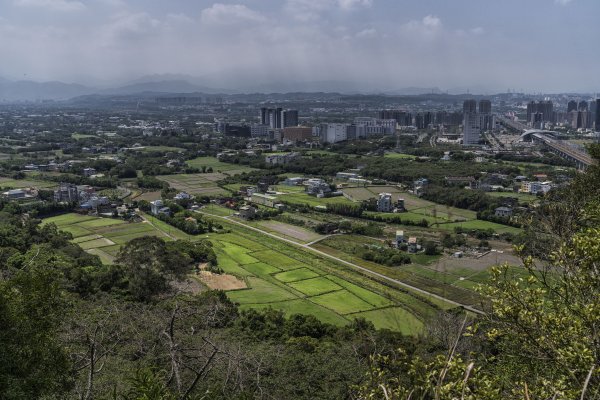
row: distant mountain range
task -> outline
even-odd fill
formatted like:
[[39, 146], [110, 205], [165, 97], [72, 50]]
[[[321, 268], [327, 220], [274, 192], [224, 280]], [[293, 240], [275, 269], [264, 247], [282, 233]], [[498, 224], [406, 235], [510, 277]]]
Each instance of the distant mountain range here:
[[[163, 94], [174, 93], [234, 94], [239, 93], [281, 93], [304, 92], [325, 92], [347, 94], [411, 95], [428, 94], [444, 94], [442, 90], [436, 87], [429, 88], [413, 87], [391, 90], [368, 90], [365, 85], [359, 82], [341, 81], [283, 82], [279, 82], [239, 85], [234, 88], [215, 88], [207, 84], [208, 79], [196, 78], [187, 75], [167, 74], [145, 76], [116, 87], [106, 88], [87, 86], [80, 84], [54, 81], [48, 82], [38, 82], [27, 80], [11, 81], [0, 77], [0, 102], [10, 102], [52, 100], [65, 100], [80, 96], [96, 94], [101, 95], [129, 95], [145, 93]], [[466, 93], [467, 91], [451, 91], [451, 94]]]

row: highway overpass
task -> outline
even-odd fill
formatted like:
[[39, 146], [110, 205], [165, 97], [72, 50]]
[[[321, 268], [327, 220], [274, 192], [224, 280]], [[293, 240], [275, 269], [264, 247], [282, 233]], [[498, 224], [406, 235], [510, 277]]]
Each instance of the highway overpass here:
[[559, 140], [555, 138], [555, 132], [542, 130], [526, 130], [521, 136], [522, 140], [527, 140], [528, 137], [535, 143], [539, 143], [549, 149], [550, 151], [564, 159], [574, 162], [577, 168], [578, 169], [582, 170], [595, 163], [595, 160], [589, 155], [585, 149], [563, 140]]

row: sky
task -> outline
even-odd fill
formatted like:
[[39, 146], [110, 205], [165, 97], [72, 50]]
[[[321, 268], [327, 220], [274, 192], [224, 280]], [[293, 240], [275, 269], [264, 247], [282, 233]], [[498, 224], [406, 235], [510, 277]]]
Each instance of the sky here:
[[467, 88], [474, 92], [514, 90], [531, 92], [600, 91], [600, 0], [217, 0], [0, 0], [0, 77], [9, 79], [56, 80], [93, 85], [114, 85], [154, 74], [183, 74], [196, 77], [207, 86], [233, 88], [273, 82], [312, 82], [331, 81], [350, 82], [367, 90], [394, 90], [407, 87]]

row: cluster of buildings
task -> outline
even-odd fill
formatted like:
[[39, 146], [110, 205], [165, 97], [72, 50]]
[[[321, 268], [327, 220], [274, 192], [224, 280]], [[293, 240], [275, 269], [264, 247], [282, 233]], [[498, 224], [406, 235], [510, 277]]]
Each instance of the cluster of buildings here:
[[98, 195], [93, 187], [89, 185], [78, 185], [67, 183], [60, 183], [57, 189], [54, 190], [53, 197], [53, 201], [58, 202], [77, 203], [81, 209], [97, 209], [102, 206], [107, 206], [111, 204], [108, 197]]
[[571, 99], [568, 103], [566, 111], [555, 110], [553, 102], [548, 100], [536, 102], [532, 101], [527, 104], [527, 125], [536, 129], [544, 129], [546, 123], [557, 124], [564, 124], [574, 129], [590, 129], [595, 128], [596, 131], [600, 131], [600, 99], [589, 102], [585, 100], [576, 101]]
[[382, 110], [378, 112], [379, 119], [387, 120], [392, 119], [396, 120], [397, 125], [401, 127], [414, 127], [417, 129], [425, 129], [431, 126], [431, 125], [458, 126], [463, 123], [463, 115], [459, 112], [437, 111], [433, 112], [429, 111], [413, 113], [401, 110]]
[[316, 130], [321, 142], [328, 143], [334, 143], [342, 141], [364, 138], [376, 135], [392, 135], [396, 133], [397, 120], [393, 119], [382, 119], [367, 117], [356, 117], [353, 123], [328, 123], [319, 125]]
[[33, 188], [20, 188], [18, 189], [12, 189], [2, 192], [2, 196], [9, 200], [14, 200], [18, 201], [23, 200], [33, 199], [37, 197], [38, 193], [37, 189]]
[[299, 153], [291, 152], [293, 153], [270, 154], [265, 156], [265, 163], [272, 166], [277, 165], [282, 165], [286, 164], [295, 159], [301, 155]]
[[550, 181], [522, 181], [521, 184], [520, 192], [525, 193], [537, 195], [539, 193], [545, 194], [549, 191], [554, 187], [553, 183]]
[[406, 212], [405, 206], [404, 199], [399, 197], [394, 203], [392, 194], [388, 193], [379, 193], [377, 200], [377, 211], [380, 212], [390, 213], [391, 212]]
[[421, 250], [421, 246], [417, 242], [417, 237], [410, 237], [406, 238], [403, 230], [397, 230], [396, 232], [394, 244], [396, 248], [401, 248], [406, 243], [408, 253], [416, 253]]

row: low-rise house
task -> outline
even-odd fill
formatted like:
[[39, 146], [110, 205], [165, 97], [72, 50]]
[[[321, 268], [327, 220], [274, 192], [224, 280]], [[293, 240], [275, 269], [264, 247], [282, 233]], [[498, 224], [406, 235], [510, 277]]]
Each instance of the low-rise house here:
[[299, 177], [288, 177], [283, 181], [283, 185], [290, 186], [299, 186], [303, 184], [303, 182], [307, 180], [307, 178]]
[[512, 208], [503, 206], [495, 208], [495, 212], [494, 215], [498, 217], [511, 217], [513, 213], [513, 212]]
[[338, 172], [336, 175], [336, 179], [344, 180], [348, 180], [352, 178], [360, 178], [360, 177], [358, 173], [350, 172]]
[[416, 253], [418, 249], [417, 240], [417, 238], [415, 237], [409, 237], [408, 242], [408, 248], [407, 248], [409, 253]]
[[266, 155], [265, 158], [265, 163], [269, 165], [281, 165], [286, 164], [298, 157], [299, 157], [299, 153], [294, 152], [292, 153], [276, 154]]
[[171, 211], [169, 207], [164, 206], [164, 205], [163, 201], [161, 199], [150, 202], [151, 209], [151, 213], [154, 215], [164, 214], [166, 215], [170, 215]]
[[256, 214], [256, 208], [252, 206], [248, 205], [240, 207], [239, 212], [239, 216], [244, 219], [249, 220], [255, 218]]
[[97, 173], [96, 169], [92, 168], [84, 168], [83, 171], [83, 176], [88, 177], [89, 177], [96, 174]]
[[192, 198], [193, 197], [189, 194], [185, 192], [181, 192], [174, 196], [175, 201], [176, 200], [188, 200]]
[[30, 199], [37, 196], [37, 190], [36, 190], [32, 188], [27, 188], [29, 189], [12, 189], [4, 192], [1, 194], [9, 200], [17, 200]]
[[404, 244], [406, 241], [404, 234], [404, 231], [400, 230], [398, 230], [396, 231], [395, 240], [395, 244], [396, 248], [400, 248], [402, 244]]
[[54, 192], [53, 198], [55, 202], [70, 202], [70, 203], [79, 201], [79, 193], [78, 188], [76, 185], [68, 183], [60, 183], [58, 188]]
[[251, 196], [251, 201], [256, 204], [263, 205], [269, 207], [274, 207], [275, 203], [276, 203], [277, 199], [275, 196], [271, 196], [266, 194], [258, 193], [253, 193]]
[[93, 196], [88, 199], [88, 200], [81, 202], [79, 206], [80, 208], [89, 209], [95, 209], [101, 206], [109, 205], [110, 203], [108, 197], [104, 196]]
[[326, 197], [332, 192], [331, 188], [328, 183], [321, 179], [315, 178], [311, 178], [313, 179], [309, 179], [305, 182], [306, 186], [306, 193], [313, 196], [320, 197]]
[[392, 212], [394, 208], [392, 199], [392, 195], [389, 193], [379, 193], [377, 201], [377, 211], [380, 212]]

